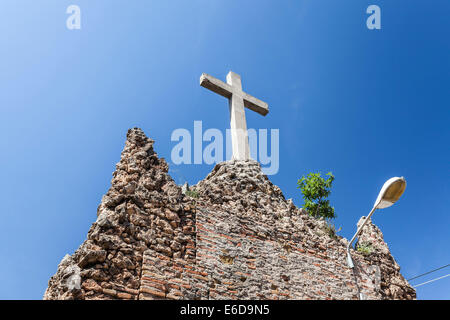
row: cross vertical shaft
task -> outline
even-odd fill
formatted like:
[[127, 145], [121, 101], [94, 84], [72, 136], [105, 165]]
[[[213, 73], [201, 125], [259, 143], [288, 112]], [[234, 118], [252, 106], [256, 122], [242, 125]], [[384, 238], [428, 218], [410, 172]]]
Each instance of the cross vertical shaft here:
[[245, 160], [250, 159], [249, 145], [245, 114], [244, 103], [243, 97], [237, 93], [242, 92], [241, 77], [237, 74], [230, 71], [227, 76], [227, 84], [231, 85], [236, 91], [229, 100], [230, 121], [231, 135], [233, 155], [233, 159], [238, 160]]

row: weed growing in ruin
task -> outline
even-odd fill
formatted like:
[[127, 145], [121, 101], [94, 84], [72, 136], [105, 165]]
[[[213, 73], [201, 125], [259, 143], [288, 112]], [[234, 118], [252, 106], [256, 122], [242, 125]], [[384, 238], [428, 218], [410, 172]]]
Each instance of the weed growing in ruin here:
[[364, 255], [370, 255], [373, 251], [373, 247], [371, 243], [367, 242], [361, 242], [363, 243], [359, 243], [357, 247], [357, 251], [363, 254]]
[[197, 191], [193, 190], [187, 190], [185, 193], [185, 195], [195, 199], [199, 198], [199, 193]]
[[327, 222], [324, 227], [325, 232], [332, 238], [336, 239], [338, 238], [337, 233], [341, 231], [342, 228], [340, 227], [336, 231], [336, 229], [335, 225], [328, 222]]
[[334, 207], [330, 207], [330, 203], [327, 199], [331, 192], [332, 182], [335, 180], [333, 175], [330, 171], [327, 175], [328, 179], [323, 178], [320, 173], [310, 173], [305, 177], [303, 177], [297, 181], [298, 186], [297, 188], [301, 189], [304, 201], [304, 207], [310, 215], [316, 218], [322, 218], [329, 219], [336, 218]]

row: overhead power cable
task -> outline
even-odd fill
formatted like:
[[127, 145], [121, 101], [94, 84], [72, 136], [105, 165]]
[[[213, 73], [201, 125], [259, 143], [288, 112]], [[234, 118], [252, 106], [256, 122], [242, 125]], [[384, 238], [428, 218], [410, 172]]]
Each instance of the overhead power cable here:
[[423, 283], [413, 286], [415, 288], [416, 288], [423, 285], [439, 280], [447, 277], [450, 276], [450, 274], [446, 274], [448, 275], [445, 275], [441, 277], [427, 281]]
[[445, 268], [449, 266], [450, 266], [450, 264], [448, 264], [446, 265], [441, 267], [430, 271], [419, 275], [409, 279], [406, 280], [409, 281], [423, 276], [434, 272]]

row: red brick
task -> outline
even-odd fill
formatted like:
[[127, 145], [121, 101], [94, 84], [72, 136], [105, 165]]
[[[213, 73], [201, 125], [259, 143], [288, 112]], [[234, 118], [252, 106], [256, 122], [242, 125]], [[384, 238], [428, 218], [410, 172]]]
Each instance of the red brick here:
[[123, 292], [118, 292], [117, 295], [118, 298], [123, 299], [129, 300], [133, 298], [133, 296], [131, 294]]
[[141, 287], [140, 290], [140, 292], [146, 293], [157, 297], [165, 298], [165, 293], [145, 287]]

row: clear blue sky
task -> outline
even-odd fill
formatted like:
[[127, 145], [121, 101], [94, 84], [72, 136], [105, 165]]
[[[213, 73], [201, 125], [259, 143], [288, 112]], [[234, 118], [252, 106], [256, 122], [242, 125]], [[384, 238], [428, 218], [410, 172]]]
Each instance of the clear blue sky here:
[[[450, 2], [446, 0], [396, 0], [225, 1], [27, 0], [2, 0], [0, 7], [0, 180], [1, 208], [0, 259], [0, 299], [40, 299], [61, 258], [67, 253], [72, 254], [85, 239], [90, 225], [95, 221], [97, 206], [110, 185], [111, 175], [120, 157], [127, 129], [138, 125], [156, 142], [155, 148], [159, 155], [168, 159], [174, 143], [169, 140], [175, 128], [192, 129], [194, 120], [202, 120], [204, 128], [226, 129], [229, 125], [226, 100], [199, 86], [199, 77], [203, 71], [224, 80], [229, 69], [241, 74], [245, 91], [269, 103], [270, 113], [265, 118], [247, 110], [248, 126], [252, 128], [276, 128], [280, 130], [280, 172], [269, 178], [300, 206], [303, 202], [295, 184], [299, 177], [312, 171], [333, 172], [336, 178], [331, 199], [338, 215], [335, 224], [342, 227], [341, 235], [350, 238], [356, 230], [356, 221], [369, 211], [383, 182], [393, 176], [404, 176], [408, 183], [404, 197], [392, 207], [375, 213], [373, 220], [381, 229], [406, 278], [450, 263], [450, 148], [450, 88]], [[192, 184], [205, 177], [213, 167], [208, 165], [171, 166], [171, 172], [178, 183], [186, 180]], [[418, 299], [450, 299], [450, 277], [418, 288]], [[369, 31], [366, 27], [366, 8], [371, 4], [380, 5], [382, 12], [382, 30]], [[65, 9], [71, 4], [79, 5], [82, 12], [82, 30], [67, 30]], [[413, 283], [419, 283], [450, 272], [448, 268]]]

